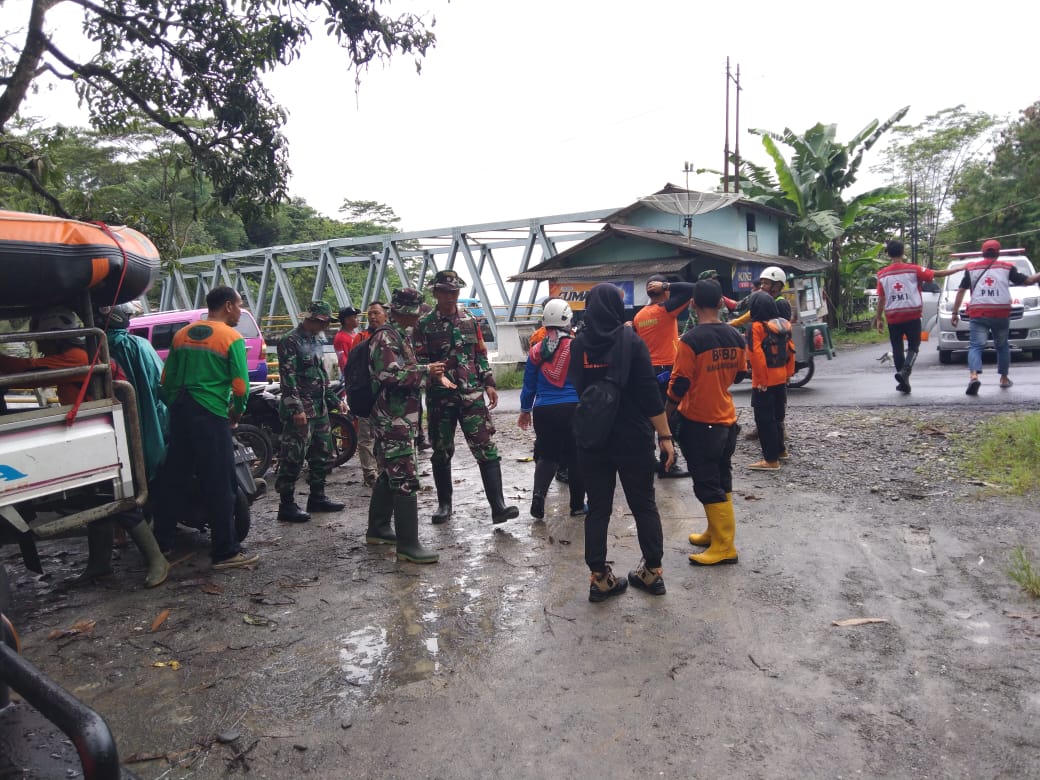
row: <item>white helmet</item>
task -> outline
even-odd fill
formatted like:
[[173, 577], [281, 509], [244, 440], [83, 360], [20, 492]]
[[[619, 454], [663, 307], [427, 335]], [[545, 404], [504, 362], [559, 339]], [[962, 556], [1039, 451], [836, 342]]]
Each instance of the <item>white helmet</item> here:
[[776, 266], [771, 266], [764, 269], [759, 276], [759, 280], [767, 280], [771, 282], [779, 282], [782, 286], [786, 285], [787, 278], [785, 272], [780, 268]]
[[573, 313], [570, 306], [565, 300], [557, 298], [549, 300], [543, 307], [543, 324], [547, 327], [570, 328], [573, 317]]
[[59, 306], [43, 311], [32, 318], [31, 329], [39, 331], [54, 331], [75, 329], [84, 327], [77, 313], [68, 308]]

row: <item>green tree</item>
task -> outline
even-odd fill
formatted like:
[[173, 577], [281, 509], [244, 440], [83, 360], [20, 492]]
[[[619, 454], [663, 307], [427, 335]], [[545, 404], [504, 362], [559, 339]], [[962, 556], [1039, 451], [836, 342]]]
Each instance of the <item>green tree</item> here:
[[[752, 129], [751, 133], [761, 136], [763, 145], [773, 162], [774, 170], [741, 160], [741, 190], [747, 198], [790, 212], [795, 219], [781, 231], [781, 252], [799, 256], [824, 258], [830, 263], [826, 287], [831, 325], [837, 324], [844, 301], [843, 290], [850, 288], [841, 278], [843, 246], [876, 239], [867, 235], [864, 228], [876, 231], [882, 218], [893, 215], [883, 204], [906, 199], [903, 188], [882, 187], [848, 198], [848, 190], [855, 183], [865, 155], [883, 134], [903, 118], [910, 107], [903, 107], [883, 123], [873, 120], [847, 143], [838, 142], [836, 125], [817, 124], [799, 135], [788, 129], [781, 133]], [[779, 143], [791, 148], [790, 159], [785, 158]], [[859, 256], [861, 247], [857, 246], [855, 254]]]
[[289, 172], [286, 140], [281, 131], [286, 117], [262, 83], [261, 74], [300, 56], [318, 16], [327, 33], [345, 49], [357, 77], [373, 60], [414, 53], [417, 65], [436, 40], [425, 19], [408, 13], [393, 17], [380, 12], [386, 0], [240, 0], [234, 4], [216, 0], [70, 0], [83, 10], [83, 57], [62, 49], [47, 27], [47, 16], [58, 0], [31, 0], [20, 28], [0, 30], [0, 171], [46, 202], [49, 210], [66, 217], [70, 214], [52, 189], [45, 155], [8, 135], [27, 96], [47, 76], [72, 83], [98, 131], [119, 133], [141, 114], [152, 124], [171, 133], [188, 149], [190, 159], [210, 181], [219, 202], [247, 208], [283, 201]]
[[[982, 156], [991, 143], [993, 129], [997, 124], [997, 118], [983, 112], [967, 112], [962, 104], [928, 116], [918, 125], [897, 125], [891, 129], [892, 137], [882, 155], [882, 163], [872, 169], [886, 174], [891, 184], [905, 187], [908, 193], [916, 194], [917, 224], [917, 238], [923, 245], [925, 265], [934, 268], [941, 223], [948, 221], [956, 184], [964, 171]], [[906, 232], [909, 240], [913, 240], [913, 230]]]
[[1019, 118], [1002, 131], [994, 147], [991, 158], [969, 165], [959, 177], [954, 193], [955, 200], [952, 206], [953, 223], [949, 229], [952, 251], [967, 251], [978, 248], [985, 238], [995, 237], [1006, 247], [1024, 247], [1033, 259], [1040, 257], [1040, 174], [1040, 100], [1020, 112]]

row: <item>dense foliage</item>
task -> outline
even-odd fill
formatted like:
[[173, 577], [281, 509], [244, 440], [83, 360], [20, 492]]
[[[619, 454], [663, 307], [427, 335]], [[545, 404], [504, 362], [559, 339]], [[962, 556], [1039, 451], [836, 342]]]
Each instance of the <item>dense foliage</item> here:
[[[180, 165], [197, 169], [184, 174], [186, 178], [206, 176], [218, 203], [248, 209], [285, 200], [289, 171], [286, 140], [281, 132], [286, 116], [263, 85], [261, 74], [299, 57], [318, 23], [345, 49], [354, 78], [374, 60], [404, 53], [422, 57], [436, 41], [424, 19], [408, 13], [393, 18], [381, 12], [386, 0], [208, 0], [30, 0], [20, 26], [0, 31], [0, 172], [46, 203], [48, 211], [64, 216], [72, 215], [55, 191], [54, 168], [46, 150], [12, 134], [26, 96], [48, 78], [71, 82], [89, 113], [92, 127], [101, 133], [166, 131], [186, 151]], [[64, 45], [49, 23], [49, 15], [72, 5], [82, 10], [81, 34]], [[5, 24], [17, 23], [6, 13]]]

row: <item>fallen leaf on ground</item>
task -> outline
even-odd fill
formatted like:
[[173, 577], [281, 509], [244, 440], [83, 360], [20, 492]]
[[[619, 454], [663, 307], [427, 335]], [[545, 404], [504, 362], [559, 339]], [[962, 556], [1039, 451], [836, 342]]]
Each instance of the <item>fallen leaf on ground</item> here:
[[152, 624], [150, 630], [154, 633], [166, 621], [170, 614], [170, 609], [164, 609], [155, 619]]
[[175, 671], [181, 669], [181, 663], [176, 660], [172, 660], [167, 662], [159, 661], [153, 663], [152, 666], [155, 668], [168, 668]]
[[856, 626], [875, 623], [889, 623], [888, 619], [882, 618], [850, 618], [846, 619], [836, 620], [832, 621], [832, 625], [841, 627], [852, 626]]
[[64, 629], [57, 629], [51, 632], [48, 636], [49, 641], [65, 637], [80, 634], [91, 634], [97, 622], [93, 620], [81, 620], [73, 624], [70, 628]]
[[274, 622], [267, 618], [248, 614], [244, 614], [243, 617], [245, 623], [255, 626], [270, 626]]

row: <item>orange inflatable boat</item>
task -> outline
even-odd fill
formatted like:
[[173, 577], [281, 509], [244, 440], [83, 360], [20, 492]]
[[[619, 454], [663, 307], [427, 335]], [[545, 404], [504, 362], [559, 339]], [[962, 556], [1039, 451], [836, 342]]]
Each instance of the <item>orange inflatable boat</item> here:
[[89, 290], [95, 302], [127, 302], [144, 294], [158, 278], [160, 267], [159, 253], [148, 238], [136, 230], [126, 227], [103, 227], [94, 224], [44, 215], [0, 210], [0, 307], [43, 306], [68, 302], [84, 291]]

